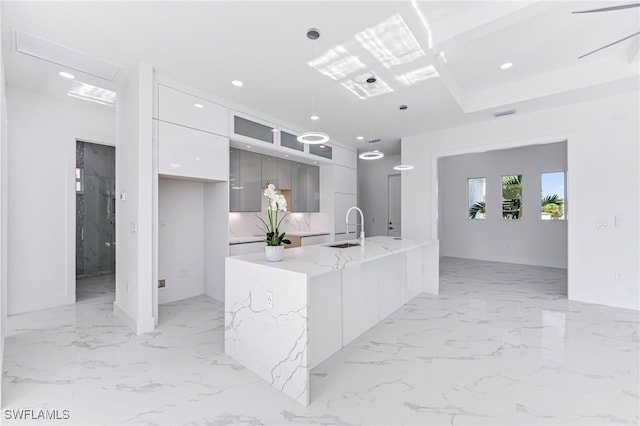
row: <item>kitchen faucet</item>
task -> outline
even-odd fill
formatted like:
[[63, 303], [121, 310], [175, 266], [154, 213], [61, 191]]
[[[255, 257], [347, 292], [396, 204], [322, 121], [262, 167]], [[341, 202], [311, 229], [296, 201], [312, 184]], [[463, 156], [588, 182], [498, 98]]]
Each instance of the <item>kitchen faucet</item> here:
[[[360, 237], [361, 245], [364, 246], [365, 235], [364, 228], [364, 219], [363, 212], [359, 208], [354, 206], [348, 209], [345, 220], [347, 227], [347, 235], [349, 232], [349, 220], [348, 222], [349, 214], [353, 209], [357, 210], [360, 214], [361, 224], [361, 232]], [[356, 236], [357, 234], [357, 220], [356, 222]]]

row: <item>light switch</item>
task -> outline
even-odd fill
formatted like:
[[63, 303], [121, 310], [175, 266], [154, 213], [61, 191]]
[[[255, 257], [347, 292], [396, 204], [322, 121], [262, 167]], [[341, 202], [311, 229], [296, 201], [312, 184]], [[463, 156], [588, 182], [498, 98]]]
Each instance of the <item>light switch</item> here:
[[615, 218], [615, 227], [617, 228], [622, 227], [622, 222], [621, 215], [616, 215]]
[[596, 225], [596, 227], [600, 229], [604, 229], [609, 227], [608, 221], [604, 220], [597, 220]]

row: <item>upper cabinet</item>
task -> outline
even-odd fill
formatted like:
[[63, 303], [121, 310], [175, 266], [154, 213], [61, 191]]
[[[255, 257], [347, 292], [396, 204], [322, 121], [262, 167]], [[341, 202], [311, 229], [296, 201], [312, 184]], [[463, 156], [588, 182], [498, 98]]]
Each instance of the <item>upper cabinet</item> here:
[[163, 121], [169, 122], [189, 127], [224, 136], [229, 136], [229, 110], [225, 107], [206, 100], [169, 87], [161, 84], [158, 87], [158, 118]]
[[235, 149], [231, 149], [229, 157], [225, 156], [225, 160], [229, 159], [230, 165], [230, 211], [235, 212], [257, 212], [261, 211], [262, 182], [262, 155], [253, 152]]
[[252, 117], [242, 115], [236, 112], [232, 112], [231, 129], [231, 138], [245, 142], [254, 143], [252, 142], [275, 144], [275, 130], [273, 126], [268, 123]]
[[273, 184], [290, 198], [289, 212], [319, 212], [320, 185], [319, 172], [319, 167], [296, 162], [248, 151], [231, 148], [229, 157], [230, 169], [229, 183], [230, 187], [230, 212], [256, 212], [266, 208], [266, 203], [262, 194], [264, 185], [268, 182]]
[[278, 181], [278, 189], [291, 190], [292, 188], [292, 162], [288, 160], [278, 159], [277, 175]]
[[292, 162], [291, 167], [292, 172], [291, 179], [291, 205], [290, 210], [293, 212], [319, 212], [319, 167], [300, 163]]
[[297, 140], [297, 136], [293, 134], [286, 131], [280, 131], [280, 146], [286, 148], [301, 152], [304, 152], [304, 145]]
[[171, 176], [214, 181], [226, 181], [229, 177], [229, 164], [227, 157], [229, 146], [228, 138], [178, 125], [158, 121], [158, 174], [164, 176]]
[[329, 159], [332, 159], [332, 147], [328, 145], [324, 145], [320, 144], [322, 145], [310, 145], [309, 148], [309, 152], [310, 154], [322, 157]]

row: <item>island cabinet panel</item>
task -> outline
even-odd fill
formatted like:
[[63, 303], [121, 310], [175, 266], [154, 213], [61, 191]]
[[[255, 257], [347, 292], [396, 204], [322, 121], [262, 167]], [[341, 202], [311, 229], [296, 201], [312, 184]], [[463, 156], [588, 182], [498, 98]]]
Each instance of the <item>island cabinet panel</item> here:
[[377, 278], [378, 268], [375, 267], [375, 263], [370, 263], [347, 268], [342, 270], [342, 307], [343, 329], [343, 345], [346, 345], [362, 334], [370, 328], [377, 324], [379, 319], [378, 308], [379, 299], [378, 294], [378, 282]]
[[342, 348], [342, 334], [341, 325], [342, 323], [340, 297], [341, 299], [340, 271], [334, 272], [311, 278], [309, 282], [308, 332], [313, 338], [309, 339], [308, 350], [308, 356], [309, 368], [313, 368]]
[[403, 295], [404, 297], [404, 288], [406, 284], [404, 270], [404, 255], [407, 253], [404, 253], [380, 259], [373, 264], [377, 271], [376, 275], [378, 283], [379, 301], [378, 309], [380, 321], [390, 315], [404, 304]]
[[287, 250], [282, 262], [267, 262], [263, 253], [254, 253], [226, 258], [225, 303], [225, 353], [302, 405], [309, 405], [311, 391], [310, 370], [378, 323], [420, 292], [427, 291], [438, 295], [438, 241], [421, 242], [406, 238], [397, 239], [379, 236], [366, 238], [364, 245], [342, 249], [321, 245], [300, 247]]

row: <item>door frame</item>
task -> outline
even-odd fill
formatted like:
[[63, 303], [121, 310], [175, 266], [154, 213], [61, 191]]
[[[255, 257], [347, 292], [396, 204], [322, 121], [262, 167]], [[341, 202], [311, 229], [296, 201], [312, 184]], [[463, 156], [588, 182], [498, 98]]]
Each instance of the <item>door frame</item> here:
[[[392, 177], [396, 177], [400, 178], [401, 183], [401, 173], [392, 173], [387, 175], [387, 205], [386, 218], [385, 227], [387, 228], [386, 233], [389, 237], [389, 231], [390, 211], [389, 207], [390, 203], [390, 180]], [[400, 207], [400, 219], [402, 216], [401, 190], [398, 196], [400, 201], [399, 205]]]
[[[76, 147], [78, 142], [89, 143], [112, 147], [114, 148], [114, 161], [115, 163], [117, 147], [115, 143], [95, 140], [90, 138], [77, 137], [73, 139], [71, 157], [68, 162], [71, 166], [66, 168], [69, 170], [68, 176], [70, 184], [67, 186], [70, 190], [67, 194], [70, 201], [67, 205], [71, 207], [67, 215], [68, 226], [67, 239], [68, 237], [67, 250], [67, 282], [65, 291], [65, 295], [72, 294], [73, 303], [76, 303], [76, 252], [77, 248], [76, 243], [76, 218], [77, 214], [76, 193], [76, 180], [75, 173], [77, 157]], [[117, 176], [114, 176], [114, 185], [117, 180]], [[117, 243], [114, 252], [117, 252]]]

